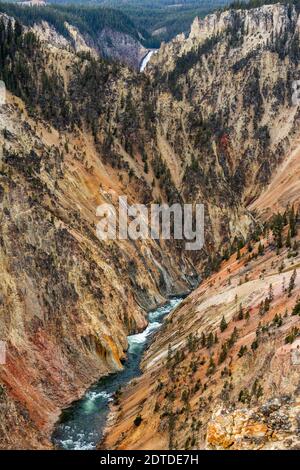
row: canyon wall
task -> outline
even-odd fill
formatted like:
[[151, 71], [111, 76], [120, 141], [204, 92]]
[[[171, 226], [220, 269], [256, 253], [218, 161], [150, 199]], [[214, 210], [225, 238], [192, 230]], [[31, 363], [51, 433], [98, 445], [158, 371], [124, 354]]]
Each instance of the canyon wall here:
[[[207, 151], [200, 153], [197, 146], [193, 146], [193, 170], [198, 177], [189, 172], [189, 181], [194, 183], [192, 190], [199, 197], [203, 174], [213, 168], [213, 177], [205, 179], [209, 193], [201, 193], [211, 211], [213, 199], [221, 198], [222, 190], [232, 190], [236, 207], [242, 207], [245, 214], [257, 221], [256, 229], [251, 228], [245, 241], [241, 242], [234, 253], [224, 250], [225, 255], [217, 268], [169, 317], [144, 357], [142, 377], [125, 387], [112, 409], [106, 437], [100, 448], [129, 449], [233, 449], [299, 449], [299, 292], [299, 229], [290, 231], [299, 203], [299, 170], [300, 160], [298, 107], [292, 105], [290, 77], [298, 78], [298, 58], [295, 61], [293, 41], [298, 45], [298, 20], [295, 11], [280, 5], [246, 11], [230, 11], [195, 20], [189, 38], [180, 37], [163, 47], [151, 60], [149, 73], [155, 80], [164, 70], [172, 92], [180, 99], [182, 122], [191, 123], [191, 117], [184, 119], [189, 104], [208, 130], [207, 122], [219, 115], [223, 123], [220, 134], [209, 135]], [[218, 201], [214, 216], [215, 241], [222, 232], [215, 226], [220, 208], [229, 211], [228, 196]], [[237, 228], [243, 219], [243, 212], [238, 208], [238, 218], [228, 217], [231, 227]], [[189, 143], [193, 142], [193, 129], [188, 128]], [[169, 100], [164, 102], [169, 112], [174, 103]], [[234, 35], [226, 36], [233, 27]], [[278, 211], [286, 216], [275, 216]]]
[[[299, 379], [300, 357], [300, 289], [299, 220], [291, 240], [290, 226], [294, 226], [294, 210], [300, 206], [299, 192], [300, 188], [299, 172], [300, 160], [300, 144], [278, 169], [270, 184], [254, 204], [256, 215], [264, 226], [264, 230], [221, 264], [218, 272], [208, 278], [169, 315], [163, 328], [156, 336], [142, 363], [143, 375], [124, 388], [118, 395], [118, 400], [111, 408], [109, 423], [101, 448], [115, 449], [248, 450], [299, 450]], [[278, 238], [274, 215], [278, 209], [284, 213], [289, 206], [286, 222], [282, 221], [282, 244]]]

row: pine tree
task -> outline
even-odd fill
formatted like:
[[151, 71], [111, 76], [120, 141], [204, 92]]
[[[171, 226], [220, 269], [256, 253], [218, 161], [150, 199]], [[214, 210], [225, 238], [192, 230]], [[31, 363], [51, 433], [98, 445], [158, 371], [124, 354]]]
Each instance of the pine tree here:
[[295, 237], [297, 233], [296, 220], [297, 222], [297, 216], [295, 213], [294, 206], [292, 206], [292, 207], [289, 214], [289, 218], [290, 234], [291, 238]]
[[298, 298], [297, 297], [296, 303], [292, 311], [292, 315], [300, 315], [300, 299]]
[[267, 297], [264, 302], [264, 313], [268, 312], [270, 308], [270, 301], [269, 297]]
[[234, 329], [228, 341], [228, 347], [233, 347], [233, 346], [236, 342], [238, 338], [239, 335], [238, 330], [235, 326]]
[[210, 332], [207, 338], [207, 343], [206, 341], [207, 348], [211, 348], [213, 346], [214, 342], [214, 336], [212, 332]]
[[227, 345], [225, 344], [223, 344], [221, 350], [218, 361], [218, 364], [220, 364], [226, 360], [227, 356]]
[[278, 327], [280, 327], [281, 326], [283, 321], [281, 315], [279, 314], [278, 316], [278, 313], [276, 313], [273, 320], [273, 324], [277, 326]]
[[243, 320], [244, 316], [244, 313], [242, 303], [240, 303], [238, 318], [238, 320]]
[[260, 316], [264, 315], [265, 311], [264, 310], [264, 303], [262, 300], [259, 307], [259, 314]]
[[264, 246], [260, 241], [258, 248], [258, 255], [263, 256], [264, 252]]
[[238, 351], [238, 356], [239, 358], [243, 357], [243, 356], [247, 351], [247, 346], [242, 345], [240, 348], [239, 353]]
[[291, 248], [291, 231], [289, 228], [286, 241], [286, 246], [287, 248]]
[[216, 366], [213, 358], [211, 355], [207, 371], [207, 374], [208, 376], [213, 374], [215, 370]]
[[273, 287], [271, 283], [269, 286], [269, 292], [268, 297], [270, 302], [272, 302], [274, 299]]
[[228, 326], [224, 315], [223, 316], [220, 323], [220, 331], [223, 332], [226, 330], [227, 326]]
[[297, 273], [296, 268], [293, 272], [293, 273], [290, 279], [288, 290], [288, 296], [290, 297], [293, 290], [295, 286], [295, 282], [297, 275]]
[[283, 277], [282, 284], [282, 294], [285, 294], [286, 290], [285, 279], [285, 277]]

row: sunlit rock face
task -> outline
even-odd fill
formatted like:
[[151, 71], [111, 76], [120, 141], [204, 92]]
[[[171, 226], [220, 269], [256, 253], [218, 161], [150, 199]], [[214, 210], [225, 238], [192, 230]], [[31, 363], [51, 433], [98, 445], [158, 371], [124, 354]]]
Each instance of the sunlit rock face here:
[[[197, 274], [192, 265], [179, 251], [175, 253], [165, 244], [150, 239], [145, 241], [115, 240], [105, 243], [96, 238], [97, 207], [103, 203], [117, 204], [118, 195], [127, 195], [130, 202], [146, 202], [152, 187], [143, 180], [140, 165], [132, 159], [132, 174], [135, 167], [138, 176], [129, 175], [129, 165], [113, 167], [109, 156], [99, 147], [88, 129], [68, 130], [54, 119], [51, 123], [39, 116], [39, 111], [28, 114], [25, 103], [7, 90], [7, 101], [0, 109], [1, 169], [0, 194], [2, 211], [1, 242], [0, 339], [6, 342], [6, 362], [1, 367], [1, 420], [0, 431], [2, 448], [51, 448], [50, 437], [53, 426], [62, 408], [79, 397], [88, 386], [103, 375], [121, 370], [128, 346], [127, 336], [145, 328], [147, 324], [147, 311], [166, 301], [169, 295], [187, 292], [190, 288], [190, 279]], [[42, 43], [41, 50], [47, 67], [58, 72], [66, 84], [72, 77], [72, 67], [83, 63], [70, 49]], [[129, 70], [120, 67], [120, 85]], [[108, 90], [115, 86], [116, 76], [112, 75]]]
[[103, 57], [107, 59], [122, 63], [138, 71], [142, 60], [149, 50], [142, 45], [140, 41], [128, 34], [117, 31], [107, 27], [102, 29], [95, 38], [85, 31], [82, 31], [77, 27], [65, 21], [65, 26], [69, 34], [69, 38], [67, 38], [55, 30], [55, 28], [46, 21], [35, 23], [31, 29], [35, 32], [41, 40], [49, 45], [53, 45], [57, 47], [66, 48], [78, 52], [88, 53], [95, 57]]
[[[253, 247], [246, 246], [221, 263], [216, 273], [210, 276], [175, 310], [146, 353], [143, 363], [144, 374], [137, 382], [125, 388], [119, 406], [113, 407], [104, 445], [108, 448], [125, 449], [297, 449], [299, 445], [297, 429], [299, 398], [298, 356], [299, 352], [297, 336], [288, 336], [299, 328], [299, 316], [293, 314], [299, 298], [299, 228], [292, 245], [297, 249], [292, 254], [288, 245], [277, 251], [272, 230], [253, 243]], [[163, 89], [160, 113], [165, 117], [174, 113], [177, 104], [190, 143], [203, 122], [206, 132], [211, 121], [217, 122], [216, 129], [221, 129], [219, 140], [213, 130], [206, 153], [198, 149], [206, 145], [200, 133], [200, 145], [192, 148], [201, 155], [188, 174], [194, 195], [205, 194], [204, 201], [212, 201], [200, 181], [212, 165], [214, 178], [205, 178], [206, 188], [215, 180], [209, 190], [219, 202], [214, 209], [208, 202], [215, 242], [219, 234], [229, 233], [238, 227], [242, 231], [244, 209], [247, 214], [266, 224], [277, 210], [282, 213], [290, 206], [299, 207], [299, 179], [300, 159], [298, 106], [292, 106], [292, 84], [289, 78], [297, 79], [299, 72], [299, 60], [292, 52], [299, 42], [299, 22], [295, 11], [279, 5], [248, 11], [223, 12], [194, 22], [190, 36], [186, 39], [180, 37], [162, 47], [150, 61], [148, 73], [155, 82], [164, 72], [170, 86], [170, 94]], [[220, 215], [218, 208], [227, 206], [228, 196], [221, 197], [222, 181], [226, 181], [231, 194], [241, 194], [236, 215], [229, 216], [229, 227], [223, 233], [217, 225]], [[274, 291], [270, 308], [264, 314], [260, 303], [268, 297], [270, 286]], [[280, 30], [292, 48], [288, 51], [280, 40]], [[170, 137], [172, 124], [162, 119], [165, 131]], [[293, 276], [298, 280], [290, 295], [287, 290]], [[223, 316], [229, 326], [223, 331], [219, 330]], [[135, 415], [143, 419], [137, 428], [134, 424]], [[194, 129], [189, 126], [194, 115], [197, 124]], [[284, 226], [284, 239], [288, 238], [288, 226]]]
[[237, 11], [230, 10], [206, 16], [204, 19], [196, 18], [192, 24], [189, 39], [193, 39], [199, 42], [215, 35], [221, 34], [227, 29], [233, 26], [237, 21], [244, 25], [244, 30], [247, 36], [263, 34], [269, 36], [280, 34], [287, 26], [287, 21], [297, 22], [297, 15], [295, 10], [284, 5], [266, 5], [259, 8], [255, 8], [251, 10]]
[[207, 429], [206, 448], [210, 450], [248, 450], [246, 449], [259, 450], [263, 449], [268, 450], [295, 450], [299, 449], [298, 422], [299, 417], [298, 413], [299, 403], [299, 398], [293, 398], [286, 396], [271, 399], [260, 406], [249, 410], [244, 408], [231, 411], [226, 410], [224, 413], [221, 409], [214, 413]]

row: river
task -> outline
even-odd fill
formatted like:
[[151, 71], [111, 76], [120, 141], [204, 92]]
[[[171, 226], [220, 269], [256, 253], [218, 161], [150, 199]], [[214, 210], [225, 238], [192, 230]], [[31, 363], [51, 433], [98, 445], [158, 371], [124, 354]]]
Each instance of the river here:
[[172, 299], [165, 305], [149, 313], [148, 317], [149, 323], [146, 329], [141, 333], [129, 336], [128, 341], [129, 346], [127, 354], [127, 358], [122, 371], [108, 376], [101, 379], [87, 391], [82, 398], [63, 411], [59, 423], [57, 424], [52, 437], [54, 443], [59, 449], [74, 450], [93, 450], [102, 439], [109, 411], [109, 403], [113, 400], [113, 396], [120, 386], [124, 386], [132, 379], [141, 374], [140, 364], [142, 356], [146, 348], [149, 344], [154, 333], [161, 327], [163, 319], [181, 302], [182, 298], [177, 297]]
[[140, 72], [144, 72], [145, 69], [153, 54], [156, 53], [157, 50], [150, 50], [143, 59], [140, 66]]

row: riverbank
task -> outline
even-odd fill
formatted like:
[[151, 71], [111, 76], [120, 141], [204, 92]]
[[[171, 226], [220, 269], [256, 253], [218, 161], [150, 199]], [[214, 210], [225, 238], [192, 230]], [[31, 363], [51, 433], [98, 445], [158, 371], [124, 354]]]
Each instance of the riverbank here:
[[127, 353], [127, 360], [125, 361], [123, 370], [102, 378], [87, 391], [82, 398], [63, 411], [61, 418], [55, 429], [52, 437], [54, 443], [57, 448], [68, 450], [88, 450], [95, 449], [99, 443], [103, 438], [107, 425], [107, 420], [109, 416], [110, 408], [114, 396], [119, 393], [120, 388], [129, 383], [133, 378], [138, 377], [141, 373], [140, 364], [145, 350], [149, 344], [153, 335], [162, 325], [163, 320], [181, 301], [183, 297], [175, 297], [166, 304], [149, 313], [148, 318], [149, 322], [147, 328], [142, 332], [128, 337], [128, 341], [129, 347]]

